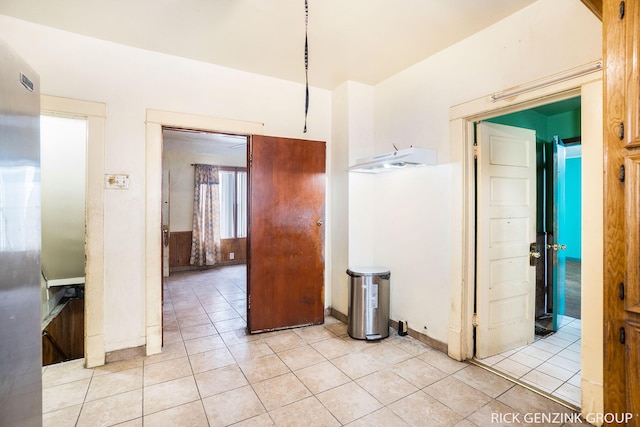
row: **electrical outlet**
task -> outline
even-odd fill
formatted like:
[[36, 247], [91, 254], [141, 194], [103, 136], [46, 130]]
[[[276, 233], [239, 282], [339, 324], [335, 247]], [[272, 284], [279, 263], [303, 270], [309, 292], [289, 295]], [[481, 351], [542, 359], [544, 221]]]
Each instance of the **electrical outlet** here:
[[232, 260], [235, 258], [235, 253], [233, 252], [232, 251], [229, 255], [229, 259]]
[[129, 175], [125, 174], [106, 174], [105, 177], [105, 189], [129, 189]]

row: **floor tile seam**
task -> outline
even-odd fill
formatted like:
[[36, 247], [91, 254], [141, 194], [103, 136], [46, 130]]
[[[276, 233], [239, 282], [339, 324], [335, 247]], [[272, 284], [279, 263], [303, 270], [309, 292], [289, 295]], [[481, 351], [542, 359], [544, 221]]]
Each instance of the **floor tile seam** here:
[[[478, 424], [474, 423], [470, 418], [480, 410], [486, 406], [486, 405], [483, 405], [482, 407], [470, 414], [466, 417], [459, 421], [460, 422], [464, 420], [465, 421], [466, 421], [472, 425], [477, 427], [481, 427], [483, 426], [478, 426]], [[492, 402], [490, 402], [486, 404], [488, 405], [489, 404]]]
[[[571, 410], [576, 411], [576, 408], [571, 408], [566, 405], [572, 405], [572, 402], [567, 401], [565, 398], [554, 393], [543, 390], [539, 385], [530, 383], [521, 379], [518, 383], [513, 383], [513, 385], [495, 398], [499, 402], [506, 405], [506, 403], [498, 399], [502, 396], [515, 386], [519, 386], [529, 390], [534, 393], [538, 395], [564, 407]], [[576, 405], [578, 413], [580, 410], [579, 405]]]
[[[195, 373], [194, 373], [192, 365], [191, 366], [191, 361], [188, 356], [183, 356], [186, 357], [189, 363], [191, 374], [184, 375], [173, 378], [167, 380], [161, 381], [151, 384], [145, 384], [144, 381], [145, 376], [144, 375], [144, 369], [143, 372], [143, 384], [142, 388], [152, 387], [155, 386], [180, 379], [191, 377], [195, 380]], [[171, 360], [176, 360], [174, 359], [168, 359]]]
[[[481, 390], [466, 382], [461, 379], [453, 377], [453, 375], [449, 375], [446, 377], [444, 377], [428, 385], [421, 388], [424, 392], [425, 389], [430, 387], [439, 382], [441, 382], [447, 379], [447, 378], [451, 378], [462, 383], [463, 384], [471, 388], [475, 391], [480, 393], [484, 396], [491, 400], [494, 400], [495, 398]], [[445, 402], [441, 402], [441, 403], [446, 404]], [[437, 399], [435, 396], [431, 396], [433, 397]], [[428, 393], [426, 393], [430, 395], [432, 394]]]
[[[540, 341], [545, 342], [558, 347], [562, 347], [562, 350], [559, 351], [561, 351], [565, 350], [576, 342], [578, 340], [571, 341], [560, 338], [559, 338], [556, 340], [552, 341], [546, 341], [542, 340]], [[560, 343], [562, 344], [557, 343], [558, 340], [562, 341], [569, 344]]]
[[[192, 375], [196, 388], [199, 398], [199, 400], [203, 408], [203, 411], [207, 420], [207, 423], [210, 425], [209, 419], [206, 410], [204, 406], [203, 400], [204, 398], [200, 389], [200, 386], [196, 378], [196, 374], [194, 373], [193, 372], [193, 368], [191, 368], [192, 370]], [[190, 364], [191, 366], [191, 360], [190, 362], [189, 360]], [[204, 371], [207, 372], [209, 371]]]
[[556, 395], [560, 394], [557, 392], [566, 384], [570, 385], [574, 387], [577, 387], [570, 384], [568, 384], [567, 381], [565, 381], [559, 380], [562, 381], [560, 385], [554, 389], [551, 393], [552, 395]]
[[414, 356], [423, 362], [428, 364], [430, 367], [439, 371], [448, 376], [452, 376], [463, 369], [467, 368], [467, 367], [473, 365], [466, 360], [462, 361], [457, 361], [457, 362], [466, 364], [466, 366], [463, 366], [456, 370], [451, 372], [448, 372], [429, 362], [428, 361], [421, 358], [422, 355], [418, 356]]
[[272, 409], [271, 411], [267, 411], [272, 420], [275, 426], [276, 425], [277, 426], [276, 422], [272, 414], [271, 413], [278, 410], [294, 404], [298, 402], [312, 397], [313, 398], [317, 401], [338, 424], [339, 426], [343, 426], [343, 425], [333, 413], [324, 404], [315, 394], [312, 394], [312, 396], [309, 396], [298, 401], [287, 404], [278, 408]]
[[91, 375], [85, 378], [76, 379], [74, 380], [65, 382], [47, 387], [42, 387], [42, 392], [53, 388], [62, 386], [74, 383], [76, 382], [85, 381], [89, 378], [89, 383], [86, 390], [84, 394], [83, 401], [85, 400], [92, 381], [94, 373], [92, 369], [88, 369], [83, 367], [82, 369], [85, 370], [89, 370], [91, 371]]
[[179, 340], [181, 341], [176, 341], [172, 343], [169, 344], [174, 345], [181, 343], [184, 350], [184, 355], [175, 355], [175, 357], [171, 357], [167, 359], [163, 359], [156, 361], [149, 362], [148, 359], [154, 358], [154, 356], [158, 356], [163, 354], [162, 352], [148, 356], [143, 356], [143, 366], [152, 365], [163, 362], [176, 359], [181, 357], [188, 356], [186, 352], [186, 347], [184, 343], [184, 339]]
[[83, 381], [94, 378], [93, 377], [93, 371], [91, 375], [84, 378], [74, 379], [70, 379], [70, 380], [58, 383], [45, 387], [43, 386], [41, 387], [43, 392], [46, 390], [53, 388], [58, 387], [76, 382]]
[[[319, 394], [323, 394], [329, 391], [346, 385], [352, 383], [361, 389], [382, 406], [357, 418], [348, 422], [347, 424], [355, 423], [356, 420], [361, 419], [383, 408], [387, 408], [391, 410], [388, 406], [381, 402], [365, 389], [361, 386], [354, 380], [352, 380], [348, 383], [342, 384], [338, 386], [325, 390], [317, 395], [313, 395], [327, 411], [336, 419], [340, 426], [346, 425], [341, 422], [336, 414], [328, 407], [324, 403], [318, 396]], [[405, 421], [403, 418], [398, 415], [398, 417]]]
[[[416, 389], [408, 394], [397, 398], [391, 402], [385, 403], [376, 398], [376, 400], [384, 406], [392, 405], [394, 403], [406, 398], [410, 395], [415, 393], [417, 391], [424, 391], [424, 388], [420, 388], [414, 385], [407, 381], [407, 383]], [[366, 391], [375, 398], [371, 392], [363, 385], [358, 382], [358, 380], [354, 380], [354, 382], [364, 390]], [[366, 377], [362, 377], [358, 379], [361, 380]], [[401, 377], [403, 380], [405, 379]]]
[[306, 346], [310, 347], [319, 354], [324, 357], [321, 353], [310, 345], [305, 343], [305, 344], [295, 347], [277, 350], [272, 347], [267, 343], [265, 341], [265, 343], [271, 350], [274, 354], [278, 354], [279, 355], [287, 352], [301, 349]]
[[[284, 373], [253, 383], [249, 382], [247, 378], [248, 383], [247, 385], [251, 387], [251, 389], [259, 401], [266, 413], [270, 413], [272, 411], [288, 405], [292, 403], [296, 403], [304, 398], [295, 401], [279, 407], [268, 410], [265, 403], [260, 396], [257, 391], [254, 385], [280, 377], [293, 372]], [[300, 381], [303, 385], [311, 394], [314, 398], [316, 396]], [[275, 420], [274, 423], [275, 425]]]
[[[469, 416], [472, 414], [467, 414], [461, 413], [456, 409], [451, 406], [445, 401], [442, 400], [436, 396], [430, 393], [426, 390], [431, 386], [447, 378], [442, 379], [437, 381], [421, 389], [425, 393], [457, 414], [464, 418]], [[481, 406], [482, 407], [490, 402], [495, 399], [480, 390], [479, 390], [457, 379], [455, 379], [470, 387], [475, 391], [480, 393], [489, 400], [489, 401]], [[397, 401], [401, 399], [395, 400]]]
[[[201, 400], [203, 400], [229, 392], [235, 390], [251, 385], [246, 377], [245, 378], [246, 384], [242, 384], [235, 386], [233, 386], [229, 388], [222, 391], [219, 391], [209, 395], [203, 396], [200, 392]], [[194, 379], [198, 385], [198, 380], [194, 378]], [[208, 372], [210, 371], [206, 371], [204, 372]], [[220, 368], [215, 368], [218, 369]], [[243, 375], [244, 377], [244, 372]]]
[[503, 360], [509, 359], [514, 362], [518, 363], [529, 368], [529, 369], [534, 370], [541, 366], [542, 364], [546, 363], [546, 360], [539, 359], [533, 356], [530, 356], [525, 353], [522, 355], [527, 356], [540, 362], [535, 366], [530, 366], [518, 361], [519, 360], [512, 358], [515, 356], [520, 353], [515, 354]]
[[107, 395], [96, 398], [89, 400], [85, 398], [84, 403], [89, 403], [98, 401], [103, 399], [110, 398], [116, 396], [134, 391], [141, 390], [144, 392], [144, 385], [141, 385], [143, 386], [133, 388], [128, 390], [120, 391]]
[[[405, 419], [401, 414], [397, 412], [391, 407], [394, 403], [387, 405], [382, 405], [387, 408], [403, 421], [409, 425], [412, 425], [410, 421], [410, 420]], [[422, 393], [434, 399], [435, 399], [435, 398], [424, 391], [422, 390], [417, 390], [417, 391], [410, 394], [404, 397], [404, 399], [408, 398], [419, 393]], [[447, 406], [443, 404], [447, 408], [453, 410]], [[436, 399], [438, 402], [442, 404], [443, 403]], [[454, 411], [456, 414], [458, 413]], [[459, 422], [460, 420], [456, 421]], [[395, 403], [399, 401], [394, 402]]]
[[[556, 365], [550, 364], [551, 365], [557, 368], [567, 372], [570, 374], [569, 379], [576, 375], [579, 371], [570, 370]], [[545, 374], [562, 381], [568, 381], [568, 379], [566, 380], [555, 375], [554, 374], [545, 372], [539, 369], [534, 370], [544, 374]]]
[[[236, 364], [243, 374], [248, 384], [252, 384], [261, 382], [274, 378], [284, 375], [288, 373], [292, 373], [291, 369], [280, 359], [279, 359], [282, 364], [288, 369], [288, 372], [285, 372], [259, 381], [251, 382], [245, 373], [240, 363], [236, 362]], [[242, 362], [247, 362], [249, 361], [256, 360], [272, 355], [266, 355], [255, 358], [249, 359], [245, 361]]]
[[[200, 398], [181, 403], [175, 406], [170, 406], [153, 412], [147, 413], [144, 412], [144, 397], [143, 395], [142, 404], [142, 413], [143, 425], [145, 424], [144, 422], [144, 418], [151, 415], [157, 414], [164, 411], [181, 407], [182, 406], [193, 403], [198, 401], [202, 402], [202, 398]], [[125, 420], [127, 421], [123, 421], [123, 422], [130, 421], [132, 420]], [[114, 427], [121, 424], [120, 423], [114, 426]], [[204, 410], [204, 406], [203, 404], [203, 408]], [[205, 410], [205, 414], [206, 416], [206, 412]], [[133, 418], [136, 419], [138, 418]]]
[[[259, 359], [268, 356], [276, 354], [274, 352], [255, 357], [250, 357], [246, 359], [240, 360], [236, 357], [231, 349], [227, 345], [227, 350], [231, 355], [237, 365], [240, 366], [240, 364], [248, 361], [253, 360]], [[252, 343], [257, 341], [251, 341]]]
[[74, 406], [80, 405], [80, 409], [76, 417], [76, 421], [74, 425], [78, 422], [80, 415], [84, 406], [84, 399], [83, 402], [77, 403], [72, 404], [67, 406], [57, 407], [51, 410], [44, 412], [43, 410], [42, 415], [43, 416], [44, 416], [48, 414], [52, 414], [56, 412], [68, 409]]
[[216, 347], [208, 349], [203, 350], [199, 350], [190, 354], [188, 351], [187, 349], [187, 354], [188, 357], [197, 355], [202, 353], [206, 353], [212, 351], [226, 349], [226, 346], [222, 347]]
[[355, 378], [350, 376], [349, 374], [342, 369], [336, 365], [330, 360], [328, 360], [329, 362], [333, 364], [333, 366], [349, 378], [351, 381], [356, 382], [356, 380], [363, 378], [367, 376], [375, 373], [382, 372], [385, 367], [380, 367], [380, 369], [375, 369], [374, 371], [368, 372]]
[[[519, 379], [526, 383], [538, 388], [543, 389], [549, 393], [554, 393], [555, 391], [559, 386], [554, 387], [539, 383], [534, 382], [532, 379], [523, 377]], [[562, 383], [566, 382], [566, 381], [559, 378], [553, 376], [544, 372], [539, 372], [537, 373], [545, 375], [547, 376], [554, 380], [560, 381], [562, 385]], [[543, 383], [547, 380], [543, 380], [542, 383]]]
[[86, 399], [93, 380], [93, 373], [92, 373], [90, 381], [85, 392], [85, 394], [79, 411], [78, 412], [75, 423], [74, 425], [77, 426], [80, 420], [80, 418], [82, 414], [85, 407], [85, 404], [88, 403]]

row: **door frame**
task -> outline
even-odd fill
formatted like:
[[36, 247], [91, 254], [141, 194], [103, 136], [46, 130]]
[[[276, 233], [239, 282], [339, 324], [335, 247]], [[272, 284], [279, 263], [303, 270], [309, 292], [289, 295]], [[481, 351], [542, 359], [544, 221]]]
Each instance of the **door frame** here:
[[[577, 77], [571, 78], [514, 96], [495, 101], [488, 96], [450, 107], [450, 136], [453, 194], [460, 194], [453, 200], [452, 237], [451, 304], [448, 338], [448, 355], [457, 360], [471, 359], [473, 355], [473, 316], [475, 285], [474, 274], [476, 254], [475, 243], [475, 181], [473, 148], [474, 122], [559, 101], [581, 95], [582, 110], [583, 148], [590, 147], [583, 154], [583, 170], [602, 171], [603, 160], [602, 127], [602, 71], [598, 70]], [[583, 174], [583, 188], [590, 188], [589, 210], [583, 209], [583, 224], [593, 231], [583, 236], [583, 270], [589, 268], [590, 285], [583, 288], [583, 305], [590, 304], [583, 312], [582, 348], [589, 351], [582, 351], [582, 409], [584, 413], [601, 413], [603, 400], [602, 351], [602, 313], [603, 277], [602, 266], [603, 244], [603, 177], [600, 172], [589, 175]]]
[[86, 172], [86, 193], [85, 205], [86, 209], [85, 254], [85, 291], [84, 298], [85, 302], [84, 311], [85, 316], [84, 332], [85, 342], [84, 354], [85, 366], [89, 368], [104, 365], [105, 361], [104, 318], [104, 190], [105, 136], [106, 104], [45, 95], [41, 95], [41, 114], [56, 115], [85, 119], [87, 123]]
[[145, 158], [145, 314], [145, 350], [147, 355], [160, 353], [162, 348], [162, 241], [161, 234], [162, 220], [161, 216], [162, 198], [162, 154], [163, 148], [162, 127], [180, 128], [208, 132], [254, 135], [262, 135], [264, 130], [264, 123], [250, 122], [184, 113], [180, 113], [151, 109], [147, 109], [146, 115]]

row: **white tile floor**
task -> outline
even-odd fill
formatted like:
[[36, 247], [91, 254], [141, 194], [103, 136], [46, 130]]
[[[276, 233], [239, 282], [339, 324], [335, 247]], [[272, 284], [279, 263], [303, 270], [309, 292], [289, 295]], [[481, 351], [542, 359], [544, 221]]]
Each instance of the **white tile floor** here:
[[545, 337], [537, 337], [534, 343], [491, 357], [477, 360], [480, 362], [566, 402], [578, 408], [580, 407], [580, 395], [581, 369], [580, 362], [581, 342], [580, 338], [581, 330], [581, 320], [565, 316], [559, 316], [559, 331]]
[[[84, 426], [157, 427], [168, 426], [341, 426], [444, 426], [465, 427], [512, 424], [493, 422], [496, 416], [538, 412], [577, 415], [565, 407], [482, 368], [458, 361], [408, 336], [400, 337], [393, 330], [389, 337], [376, 343], [351, 339], [346, 332], [346, 325], [330, 317], [321, 325], [254, 335], [245, 334], [243, 272], [239, 266], [196, 275], [191, 273], [177, 274], [168, 280], [165, 288], [164, 347], [160, 354], [111, 363], [99, 368], [84, 369], [82, 359], [43, 368], [43, 425], [47, 427]], [[573, 426], [581, 423], [567, 423], [563, 426]]]

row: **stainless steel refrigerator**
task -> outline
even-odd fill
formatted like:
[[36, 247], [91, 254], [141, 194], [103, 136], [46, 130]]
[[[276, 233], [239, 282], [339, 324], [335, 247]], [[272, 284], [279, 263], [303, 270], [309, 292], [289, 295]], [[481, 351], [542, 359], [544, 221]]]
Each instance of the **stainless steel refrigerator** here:
[[40, 249], [40, 108], [39, 77], [4, 41], [0, 39], [0, 426], [42, 426], [42, 391]]

